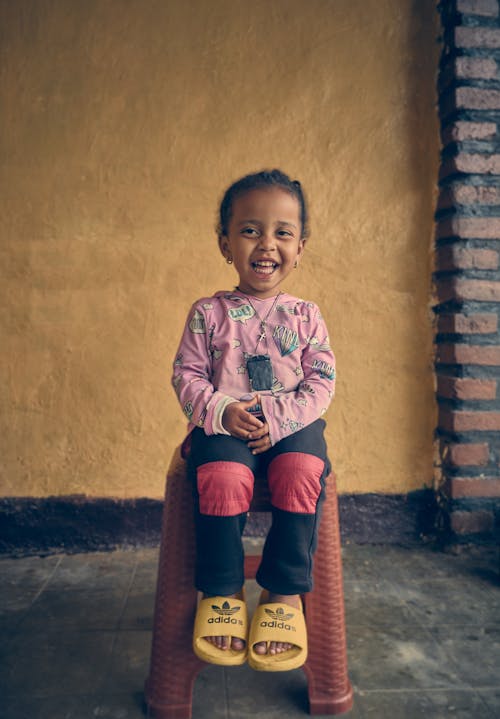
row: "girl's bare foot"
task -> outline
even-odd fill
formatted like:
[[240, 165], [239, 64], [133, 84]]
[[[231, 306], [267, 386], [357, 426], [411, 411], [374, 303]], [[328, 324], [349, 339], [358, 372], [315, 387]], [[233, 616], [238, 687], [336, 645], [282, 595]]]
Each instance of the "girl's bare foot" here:
[[[282, 653], [293, 648], [295, 645], [289, 643], [277, 642], [259, 642], [254, 645], [255, 653], [260, 655], [269, 654], [273, 655]], [[277, 594], [269, 592], [265, 599], [265, 603], [282, 603], [296, 608], [302, 610], [302, 605], [300, 595], [287, 595]]]
[[[236, 651], [243, 651], [245, 647], [245, 641], [237, 637], [225, 636], [206, 636], [204, 639], [215, 646], [219, 649], [224, 651], [230, 648]], [[241, 593], [237, 594], [228, 595], [228, 599], [233, 598], [241, 598]], [[203, 598], [209, 598], [209, 595], [205, 594], [204, 593]]]

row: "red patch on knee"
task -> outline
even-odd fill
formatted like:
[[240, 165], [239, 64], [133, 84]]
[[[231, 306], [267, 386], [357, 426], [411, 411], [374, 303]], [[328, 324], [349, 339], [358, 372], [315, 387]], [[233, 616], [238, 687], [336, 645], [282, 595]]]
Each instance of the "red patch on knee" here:
[[317, 503], [321, 490], [321, 477], [324, 470], [324, 462], [316, 456], [299, 452], [289, 452], [277, 456], [271, 463], [268, 470], [268, 482], [271, 495], [271, 504], [280, 509], [291, 512], [313, 514], [316, 510]]
[[199, 496], [199, 505], [201, 514], [216, 516], [234, 516], [248, 511], [253, 493], [254, 476], [251, 470], [243, 464], [227, 461], [215, 461], [199, 466], [197, 470], [197, 485]]

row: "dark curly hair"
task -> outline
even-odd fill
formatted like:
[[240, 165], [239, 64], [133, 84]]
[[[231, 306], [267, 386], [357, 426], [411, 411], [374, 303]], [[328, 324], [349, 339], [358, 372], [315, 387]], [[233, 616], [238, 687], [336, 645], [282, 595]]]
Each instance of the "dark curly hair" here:
[[257, 173], [247, 175], [234, 182], [226, 191], [221, 202], [218, 215], [217, 232], [219, 238], [227, 236], [229, 225], [231, 219], [234, 200], [238, 197], [252, 190], [272, 187], [276, 187], [286, 191], [296, 198], [299, 204], [301, 227], [301, 239], [305, 239], [309, 234], [307, 205], [303, 190], [299, 181], [290, 179], [290, 177], [278, 169], [264, 170]]

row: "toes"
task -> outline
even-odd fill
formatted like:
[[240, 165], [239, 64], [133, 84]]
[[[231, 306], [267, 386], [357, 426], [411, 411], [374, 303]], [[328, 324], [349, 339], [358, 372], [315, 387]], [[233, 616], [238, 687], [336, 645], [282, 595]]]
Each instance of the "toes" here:
[[205, 640], [219, 649], [225, 651], [230, 648], [236, 651], [240, 651], [244, 650], [245, 646], [245, 642], [239, 638], [233, 637], [231, 638], [227, 636], [209, 636], [204, 638]]
[[294, 645], [289, 643], [279, 642], [259, 642], [253, 645], [253, 649], [256, 654], [261, 655], [269, 654], [272, 655], [280, 654], [284, 652], [288, 651], [294, 647]]
[[234, 637], [233, 637], [231, 641], [231, 648], [236, 651], [243, 651], [245, 647], [245, 642], [241, 639]]
[[256, 644], [254, 647], [255, 652], [258, 654], [267, 654], [274, 655], [283, 653], [293, 648], [294, 646], [293, 644], [281, 642], [270, 642], [268, 647], [263, 643]]
[[228, 637], [220, 636], [211, 636], [207, 637], [204, 637], [205, 640], [221, 650], [228, 650], [229, 644]]
[[268, 652], [267, 643], [265, 642], [258, 642], [253, 647], [256, 654], [260, 655], [264, 655]]

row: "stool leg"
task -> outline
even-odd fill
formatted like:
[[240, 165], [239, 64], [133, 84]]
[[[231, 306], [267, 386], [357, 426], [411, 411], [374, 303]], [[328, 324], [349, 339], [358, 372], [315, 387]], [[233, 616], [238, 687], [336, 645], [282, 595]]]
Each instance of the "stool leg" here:
[[167, 478], [166, 498], [163, 514], [150, 669], [150, 673], [145, 686], [145, 694], [148, 716], [158, 719], [190, 719], [192, 711], [192, 688], [197, 673], [203, 665], [192, 652], [192, 631], [197, 602], [197, 592], [194, 586], [194, 571], [195, 549], [192, 489], [186, 475], [185, 464], [178, 454], [174, 457]]
[[341, 554], [337, 496], [334, 477], [331, 475], [328, 481], [327, 492], [319, 533], [319, 539], [314, 566], [314, 590], [305, 596], [305, 607], [309, 649], [308, 658], [304, 668], [308, 681], [308, 690], [310, 714], [340, 714], [350, 710], [353, 703], [353, 694], [347, 672], [347, 659]]

